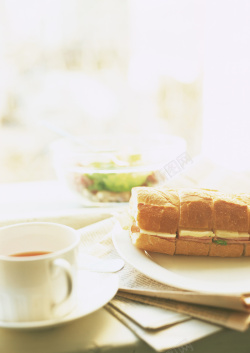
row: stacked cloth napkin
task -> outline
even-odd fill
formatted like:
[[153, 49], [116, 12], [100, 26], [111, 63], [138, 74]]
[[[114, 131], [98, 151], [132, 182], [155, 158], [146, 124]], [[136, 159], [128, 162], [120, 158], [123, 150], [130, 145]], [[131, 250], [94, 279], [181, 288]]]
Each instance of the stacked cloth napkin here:
[[[227, 302], [223, 296], [205, 296], [198, 293], [186, 292], [155, 281], [145, 276], [135, 269], [129, 264], [125, 262], [125, 266], [116, 274], [109, 274], [109, 276], [119, 275], [119, 289], [115, 297], [106, 305], [106, 309], [121, 321], [150, 346], [157, 351], [162, 352], [169, 349], [175, 349], [178, 347], [184, 347], [186, 351], [193, 350], [192, 343], [202, 338], [223, 330], [223, 327], [239, 331], [243, 331], [247, 330], [250, 316], [247, 310], [237, 310], [241, 299], [239, 298], [233, 298], [229, 305], [222, 305]], [[89, 255], [99, 259], [116, 259], [120, 257], [113, 244], [112, 235], [121, 229], [116, 217], [111, 217], [78, 230], [81, 236], [80, 256], [84, 260], [85, 254], [87, 259]], [[215, 302], [223, 304], [215, 307], [211, 303]]]

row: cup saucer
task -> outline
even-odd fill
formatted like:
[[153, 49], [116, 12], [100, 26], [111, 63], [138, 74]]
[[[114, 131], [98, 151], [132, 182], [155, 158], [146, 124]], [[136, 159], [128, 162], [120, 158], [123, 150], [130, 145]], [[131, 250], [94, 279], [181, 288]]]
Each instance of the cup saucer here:
[[90, 314], [106, 305], [115, 295], [118, 289], [119, 279], [117, 274], [103, 274], [95, 273], [83, 270], [78, 270], [78, 283], [77, 294], [78, 298], [76, 306], [71, 313], [61, 318], [49, 320], [26, 322], [10, 322], [0, 321], [0, 327], [14, 329], [26, 329], [30, 330], [39, 329], [65, 324]]

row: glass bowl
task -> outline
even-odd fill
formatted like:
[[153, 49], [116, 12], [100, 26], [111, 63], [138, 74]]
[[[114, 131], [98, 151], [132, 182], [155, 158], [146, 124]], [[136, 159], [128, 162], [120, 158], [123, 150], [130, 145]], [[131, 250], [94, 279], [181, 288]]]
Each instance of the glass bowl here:
[[52, 149], [53, 163], [58, 177], [64, 184], [68, 188], [80, 199], [83, 205], [88, 206], [98, 206], [107, 204], [128, 202], [130, 198], [132, 188], [138, 186], [159, 186], [166, 182], [166, 173], [164, 173], [164, 166], [186, 150], [186, 145], [183, 139], [175, 136], [165, 135], [113, 135], [80, 137], [74, 140], [65, 138], [55, 141], [52, 145]]

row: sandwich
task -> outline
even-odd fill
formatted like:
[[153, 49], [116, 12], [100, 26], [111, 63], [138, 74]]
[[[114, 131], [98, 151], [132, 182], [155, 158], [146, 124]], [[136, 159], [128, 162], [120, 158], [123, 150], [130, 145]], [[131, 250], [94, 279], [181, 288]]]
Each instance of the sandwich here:
[[144, 187], [134, 187], [132, 191], [129, 206], [131, 218], [130, 233], [131, 240], [134, 245], [139, 248], [148, 251], [164, 253], [170, 255], [216, 256], [223, 257], [231, 257], [250, 256], [250, 243], [249, 239], [250, 229], [250, 195], [246, 194], [233, 195], [227, 195], [215, 190], [199, 189], [179, 189]]
[[210, 192], [201, 190], [179, 190], [180, 210], [178, 231], [178, 235], [176, 245], [176, 254], [185, 255], [194, 255], [207, 256], [208, 254], [211, 243], [214, 236], [213, 229], [213, 199]]
[[143, 187], [132, 188], [132, 193], [130, 203], [131, 214], [133, 218], [131, 229], [131, 237], [133, 244], [142, 249], [152, 251], [163, 252], [172, 256], [175, 252], [176, 237], [179, 219], [179, 197], [177, 191], [169, 189], [167, 193], [160, 189], [155, 189]]
[[223, 252], [224, 256], [234, 257], [238, 257], [242, 256], [244, 251], [245, 245], [249, 241], [248, 224], [248, 208], [247, 204], [240, 200], [236, 197], [232, 195], [227, 196], [221, 194], [220, 196], [216, 195], [214, 199], [214, 226], [215, 238], [210, 250], [210, 256], [220, 256], [220, 243], [223, 247], [223, 243], [224, 243]]

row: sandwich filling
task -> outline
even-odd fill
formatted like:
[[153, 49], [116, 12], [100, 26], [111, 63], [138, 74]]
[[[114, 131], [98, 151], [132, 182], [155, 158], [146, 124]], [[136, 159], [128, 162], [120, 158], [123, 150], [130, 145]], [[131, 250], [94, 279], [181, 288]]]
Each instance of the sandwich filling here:
[[229, 244], [236, 243], [245, 243], [249, 241], [249, 234], [245, 232], [233, 232], [221, 230], [216, 230], [215, 232], [216, 240], [223, 240], [227, 242], [225, 243], [231, 243]]
[[211, 242], [211, 241], [214, 236], [214, 235], [213, 231], [207, 230], [179, 230], [178, 238], [184, 240], [196, 241], [201, 242], [207, 243]]
[[160, 237], [160, 238], [164, 238], [171, 241], [172, 239], [173, 241], [176, 237], [176, 233], [172, 234], [171, 233], [157, 232], [150, 230], [152, 231], [149, 231], [142, 229], [135, 223], [133, 223], [133, 225], [131, 227], [131, 232], [134, 233], [147, 234], [145, 235]]
[[140, 233], [146, 234], [148, 235], [157, 236], [163, 238], [176, 238], [176, 234], [174, 233], [175, 234], [161, 232], [149, 231], [142, 229], [140, 229]]
[[216, 237], [226, 239], [231, 239], [244, 240], [248, 240], [249, 238], [249, 234], [245, 232], [235, 232], [220, 230], [216, 230], [215, 233]]
[[196, 237], [209, 238], [214, 237], [214, 235], [213, 231], [205, 230], [204, 231], [200, 230], [179, 230], [179, 238], [188, 237]]

